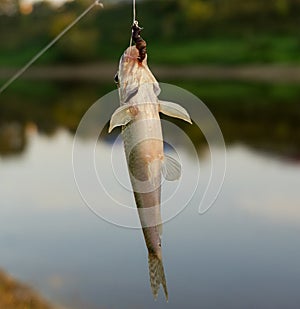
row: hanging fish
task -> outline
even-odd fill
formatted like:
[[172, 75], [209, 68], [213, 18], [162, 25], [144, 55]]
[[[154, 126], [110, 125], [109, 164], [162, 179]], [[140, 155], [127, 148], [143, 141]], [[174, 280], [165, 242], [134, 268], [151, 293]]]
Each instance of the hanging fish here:
[[140, 36], [141, 29], [136, 21], [132, 28], [132, 36], [135, 46], [128, 47], [120, 59], [119, 69], [115, 79], [119, 89], [120, 106], [113, 114], [110, 121], [109, 133], [117, 126], [122, 126], [122, 135], [130, 178], [141, 224], [148, 252], [149, 270], [151, 289], [156, 300], [161, 283], [167, 300], [168, 294], [162, 259], [161, 241], [162, 227], [160, 204], [161, 198], [161, 174], [169, 181], [180, 179], [181, 165], [173, 158], [164, 153], [162, 131], [159, 113], [163, 113], [169, 116], [179, 118], [191, 123], [191, 120], [186, 110], [178, 104], [159, 100], [160, 88], [158, 83], [148, 67], [147, 62], [146, 43]]

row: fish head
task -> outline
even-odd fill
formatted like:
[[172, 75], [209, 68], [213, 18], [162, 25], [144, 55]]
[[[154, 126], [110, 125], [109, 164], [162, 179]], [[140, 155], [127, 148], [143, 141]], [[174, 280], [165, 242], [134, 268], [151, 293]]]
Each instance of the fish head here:
[[120, 60], [124, 62], [123, 64], [133, 62], [133, 63], [140, 62], [138, 63], [142, 64], [146, 62], [147, 55], [145, 58], [142, 62], [140, 61], [139, 60], [139, 50], [135, 47], [137, 46], [131, 46], [127, 48], [123, 54]]
[[141, 72], [143, 69], [143, 67], [147, 66], [147, 54], [145, 58], [141, 63], [138, 58], [139, 57], [139, 53], [138, 49], [134, 46], [130, 46], [132, 47], [128, 47], [122, 55], [120, 59], [118, 72], [118, 76], [119, 84], [122, 85], [132, 84], [134, 81], [141, 78]]
[[[132, 46], [127, 48], [120, 58], [119, 67], [117, 74], [115, 76], [115, 82], [117, 83], [119, 90], [119, 94], [121, 105], [127, 103], [131, 97], [132, 97], [138, 92], [139, 81], [141, 73], [138, 69], [144, 63], [139, 63], [138, 58], [139, 54], [138, 49], [134, 46]], [[146, 59], [143, 60], [146, 62]]]
[[160, 90], [159, 86], [155, 78], [148, 67], [147, 62], [147, 54], [142, 62], [139, 59], [139, 51], [136, 46], [132, 46], [127, 48], [123, 54], [120, 59], [118, 72], [115, 77], [115, 80], [118, 86], [119, 90], [119, 94], [121, 105], [128, 103], [138, 92], [141, 87], [145, 87], [145, 85], [151, 85], [151, 88], [156, 96], [159, 94]]

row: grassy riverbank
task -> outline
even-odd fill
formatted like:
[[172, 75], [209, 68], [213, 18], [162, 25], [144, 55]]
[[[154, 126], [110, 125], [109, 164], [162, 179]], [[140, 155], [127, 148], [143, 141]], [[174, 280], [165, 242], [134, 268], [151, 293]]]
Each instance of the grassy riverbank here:
[[[262, 35], [247, 37], [216, 37], [194, 39], [183, 42], [175, 42], [171, 43], [167, 42], [152, 41], [148, 41], [148, 53], [152, 63], [168, 65], [187, 65], [208, 64], [233, 66], [244, 64], [290, 64], [300, 65], [300, 41], [298, 37], [286, 35], [268, 35]], [[0, 66], [19, 66], [23, 65], [35, 55], [45, 45], [41, 42], [39, 45], [31, 46], [26, 46], [21, 50], [18, 48], [14, 50], [0, 50]], [[98, 60], [105, 61], [117, 61], [127, 45], [121, 45], [114, 48], [108, 44], [100, 47], [95, 55], [89, 58], [85, 58], [82, 54], [82, 63]], [[37, 62], [40, 64], [44, 64], [70, 62], [71, 59], [60, 60], [60, 51], [54, 47]]]

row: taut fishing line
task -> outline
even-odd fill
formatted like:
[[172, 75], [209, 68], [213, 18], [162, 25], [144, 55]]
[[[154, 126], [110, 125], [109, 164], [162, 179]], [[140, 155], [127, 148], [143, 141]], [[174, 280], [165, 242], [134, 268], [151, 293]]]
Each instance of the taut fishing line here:
[[64, 35], [76, 24], [90, 11], [96, 6], [101, 6], [99, 7], [103, 8], [103, 4], [98, 0], [97, 0], [93, 3], [80, 15], [71, 23], [61, 32], [47, 45], [39, 52], [26, 64], [14, 75], [0, 88], [0, 94], [5, 90], [18, 78], [36, 61], [49, 49]]
[[[132, 24], [133, 26], [136, 20], [136, 2], [137, 1], [133, 0], [133, 20]], [[130, 41], [129, 48], [132, 44], [132, 33], [130, 37]]]
[[137, 1], [133, 0], [133, 24], [135, 22], [136, 18], [136, 2]]

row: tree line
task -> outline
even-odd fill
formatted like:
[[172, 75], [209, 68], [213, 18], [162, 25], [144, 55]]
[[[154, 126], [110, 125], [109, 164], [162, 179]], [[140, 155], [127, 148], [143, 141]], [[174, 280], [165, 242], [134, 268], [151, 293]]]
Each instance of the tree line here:
[[[255, 36], [262, 33], [269, 35], [285, 34], [299, 36], [300, 32], [298, 22], [298, 17], [300, 13], [300, 0], [275, 0], [271, 1], [251, 0], [244, 1], [236, 0], [144, 0], [137, 3], [138, 18], [144, 29], [143, 34], [148, 41], [163, 42], [171, 45], [179, 42], [194, 41], [210, 37], [232, 37]], [[13, 57], [12, 53], [30, 54], [36, 46], [42, 46], [50, 40], [79, 15], [92, 2], [88, 0], [78, 0], [66, 3], [58, 8], [45, 1], [37, 2], [30, 10], [23, 7], [19, 0], [0, 0], [0, 35], [2, 43], [0, 47], [0, 60], [5, 56], [13, 62], [18, 63], [17, 56]], [[94, 10], [59, 42], [54, 52], [44, 58], [44, 62], [59, 61], [80, 61], [117, 56], [129, 40], [132, 13], [130, 1], [123, 1], [116, 4], [107, 4], [104, 10]]]

